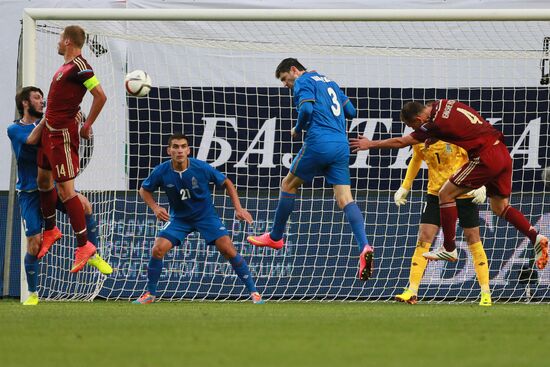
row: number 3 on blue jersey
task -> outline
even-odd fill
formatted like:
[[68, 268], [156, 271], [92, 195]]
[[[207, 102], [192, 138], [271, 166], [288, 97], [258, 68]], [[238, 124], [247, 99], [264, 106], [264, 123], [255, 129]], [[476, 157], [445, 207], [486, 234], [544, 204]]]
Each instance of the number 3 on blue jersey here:
[[189, 189], [181, 189], [180, 192], [181, 196], [181, 200], [183, 201], [187, 199], [191, 198], [191, 197]]
[[336, 117], [340, 116], [341, 112], [341, 107], [336, 93], [332, 87], [327, 87], [327, 91], [331, 98], [333, 103], [333, 105], [331, 105], [331, 109], [333, 113]]

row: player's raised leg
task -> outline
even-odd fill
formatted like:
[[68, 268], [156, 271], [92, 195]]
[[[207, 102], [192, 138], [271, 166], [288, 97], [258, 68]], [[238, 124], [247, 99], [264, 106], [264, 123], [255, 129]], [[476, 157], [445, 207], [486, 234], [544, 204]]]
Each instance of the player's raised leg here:
[[75, 259], [71, 271], [73, 273], [79, 272], [86, 264], [89, 259], [96, 253], [96, 248], [94, 244], [88, 241], [85, 216], [82, 204], [74, 188], [74, 180], [71, 179], [66, 181], [58, 182], [58, 187], [59, 195], [66, 209], [74, 232], [77, 240], [77, 248], [75, 252]]
[[[98, 244], [97, 229], [97, 223], [94, 218], [91, 204], [87, 198], [83, 194], [77, 193], [78, 198], [82, 205], [85, 215], [86, 229], [88, 236], [88, 240], [97, 248]], [[99, 270], [102, 274], [107, 275], [111, 274], [113, 271], [112, 267], [96, 252], [86, 263], [94, 267]], [[58, 200], [56, 209], [66, 214], [67, 212], [66, 208], [63, 203], [59, 198]]]
[[225, 235], [215, 240], [216, 247], [224, 258], [229, 261], [235, 272], [248, 291], [254, 304], [263, 304], [264, 302], [257, 288], [246, 261], [237, 251], [228, 235]]
[[[40, 198], [40, 203], [42, 214], [44, 221], [43, 239], [41, 245], [39, 253], [37, 255], [38, 259], [39, 259], [45, 256], [53, 244], [62, 237], [62, 233], [56, 225], [56, 204], [58, 200], [58, 194], [54, 184], [51, 170], [43, 168], [39, 166], [37, 179]], [[39, 149], [39, 156], [42, 154]]]
[[[75, 253], [75, 259], [71, 270], [72, 274], [80, 271], [86, 264], [89, 258], [95, 254], [96, 250], [95, 246], [87, 240], [86, 224], [83, 206], [74, 188], [74, 180], [79, 170], [78, 145], [78, 131], [75, 123], [75, 126], [61, 131], [46, 126], [42, 135], [42, 147], [47, 146], [50, 150], [44, 150], [38, 154], [39, 175], [38, 180], [41, 191], [41, 202], [43, 214], [46, 222], [46, 226], [51, 226], [48, 222], [48, 218], [51, 218], [50, 211], [52, 207], [55, 213], [57, 200], [48, 189], [52, 178], [57, 182], [56, 189], [66, 211], [77, 240], [77, 249]], [[51, 171], [46, 168], [53, 167]]]
[[369, 243], [366, 235], [364, 219], [363, 215], [353, 198], [351, 191], [350, 185], [342, 184], [337, 184], [333, 186], [336, 201], [339, 208], [343, 210], [346, 218], [351, 227], [357, 245], [360, 253], [359, 262], [358, 278], [365, 281], [369, 279], [372, 276], [374, 268], [373, 259], [373, 248]]
[[534, 246], [536, 256], [535, 261], [538, 269], [544, 269], [548, 262], [548, 255], [549, 257], [548, 250], [549, 242], [547, 237], [538, 233]]
[[495, 214], [501, 217], [510, 223], [530, 240], [534, 247], [535, 251], [535, 263], [538, 269], [544, 269], [548, 262], [548, 238], [538, 233], [538, 232], [525, 217], [521, 212], [509, 205], [509, 198], [493, 195], [490, 199], [491, 208]]
[[456, 236], [456, 225], [458, 217], [458, 212], [456, 204], [456, 198], [461, 195], [471, 191], [471, 188], [465, 187], [460, 187], [447, 180], [443, 185], [439, 193], [440, 222], [444, 238], [442, 246], [432, 251], [425, 253], [423, 256], [429, 260], [444, 260], [452, 262], [456, 262], [458, 259], [455, 240]]
[[270, 247], [274, 249], [281, 249], [284, 245], [283, 236], [288, 219], [294, 208], [294, 203], [298, 188], [305, 182], [300, 178], [289, 172], [288, 174], [281, 183], [281, 190], [278, 204], [275, 215], [273, 226], [270, 232], [264, 234], [259, 236], [248, 236], [247, 240], [252, 245], [260, 247]]
[[[88, 241], [92, 243], [97, 248], [99, 244], [98, 242], [97, 229], [97, 223], [94, 217], [91, 204], [87, 198], [83, 194], [78, 193], [78, 198], [82, 204], [85, 216], [86, 228], [88, 239]], [[87, 264], [99, 270], [102, 274], [107, 275], [111, 274], [113, 271], [112, 267], [96, 252], [88, 261]]]

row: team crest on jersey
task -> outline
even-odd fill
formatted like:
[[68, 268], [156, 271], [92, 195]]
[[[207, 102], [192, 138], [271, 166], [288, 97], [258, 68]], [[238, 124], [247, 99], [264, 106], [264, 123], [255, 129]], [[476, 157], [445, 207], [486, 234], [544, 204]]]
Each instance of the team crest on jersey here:
[[452, 148], [450, 144], [448, 143], [446, 143], [446, 152], [450, 154], [452, 152]]
[[58, 81], [62, 78], [63, 74], [63, 72], [59, 72], [59, 74], [57, 76], [56, 81]]
[[197, 180], [193, 175], [192, 180], [192, 189], [197, 189], [198, 187], [198, 182]]

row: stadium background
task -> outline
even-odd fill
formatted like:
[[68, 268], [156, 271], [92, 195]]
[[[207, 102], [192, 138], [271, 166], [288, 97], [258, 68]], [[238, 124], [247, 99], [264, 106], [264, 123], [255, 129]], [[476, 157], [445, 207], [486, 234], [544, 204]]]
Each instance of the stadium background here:
[[[278, 98], [289, 91], [281, 88], [267, 88], [257, 91], [262, 98], [252, 98], [245, 88], [215, 88], [203, 90], [191, 99], [191, 88], [154, 88], [147, 99], [129, 98], [130, 156], [130, 189], [135, 190], [153, 167], [160, 163], [164, 148], [159, 138], [163, 132], [182, 130], [192, 136], [193, 155], [201, 154], [234, 181], [240, 173], [233, 163], [240, 160], [236, 152], [245, 152], [256, 135], [268, 135], [267, 128], [272, 127], [275, 135], [273, 153], [267, 160], [273, 162], [273, 168], [257, 168], [259, 161], [266, 159], [265, 154], [250, 155], [245, 173], [250, 174], [248, 184], [261, 190], [260, 198], [278, 193], [261, 189], [267, 187], [276, 187], [286, 169], [281, 169], [283, 153], [299, 149], [281, 131], [289, 131], [294, 113], [289, 98]], [[518, 154], [514, 160], [514, 190], [541, 192], [543, 188], [537, 168], [525, 169], [534, 159], [544, 167], [547, 163], [550, 124], [540, 122], [549, 120], [548, 88], [454, 89], [382, 89], [354, 88], [346, 91], [363, 112], [367, 103], [387, 107], [379, 110], [379, 115], [357, 116], [356, 132], [362, 132], [368, 121], [391, 120], [391, 125], [376, 124], [373, 137], [391, 137], [391, 131], [401, 131], [402, 125], [398, 120], [400, 106], [398, 96], [405, 98], [456, 98], [469, 102], [485, 116], [492, 116], [496, 126], [508, 135], [506, 142], [510, 149], [519, 144], [511, 137], [515, 131], [534, 130], [527, 154]], [[421, 179], [414, 184], [410, 207], [404, 210], [414, 215], [404, 215], [393, 203], [391, 195], [398, 187], [406, 166], [395, 166], [397, 151], [386, 154], [374, 153], [369, 159], [370, 168], [353, 154], [350, 163], [352, 167], [353, 187], [362, 188], [356, 199], [366, 215], [367, 233], [377, 246], [377, 257], [384, 260], [378, 264], [377, 276], [368, 291], [369, 297], [390, 298], [394, 289], [406, 286], [401, 270], [408, 267], [416, 232], [406, 226], [417, 226], [418, 215], [422, 209], [422, 194]], [[315, 196], [303, 203], [300, 222], [291, 222], [285, 252], [272, 257], [268, 269], [252, 260], [250, 266], [265, 293], [308, 294], [308, 287], [320, 287], [309, 296], [342, 294], [342, 289], [350, 288], [347, 297], [358, 298], [365, 295], [360, 288], [353, 287], [353, 248], [349, 247], [350, 256], [343, 256], [340, 247], [328, 246], [331, 236], [316, 236], [313, 244], [310, 233], [330, 233], [332, 222], [323, 218], [324, 212], [318, 209]], [[550, 281], [550, 271], [542, 271], [532, 283], [521, 281], [521, 268], [529, 266], [528, 240], [506, 240], [510, 229], [502, 225], [485, 203], [480, 208], [484, 244], [490, 261], [490, 276], [494, 296], [519, 299], [525, 296], [525, 285], [532, 287], [531, 296], [536, 298], [545, 295]], [[100, 297], [129, 297], [128, 290], [144, 288], [146, 277], [146, 267], [137, 267], [129, 259], [149, 254], [132, 254], [128, 241], [135, 237], [154, 238], [156, 220], [138, 198], [127, 194], [124, 201], [117, 201], [117, 212], [139, 213], [126, 219], [116, 214], [113, 226], [118, 226], [111, 250], [111, 263], [118, 269], [115, 275], [107, 279]], [[201, 293], [206, 286], [211, 294], [224, 293], [223, 277], [234, 276], [228, 264], [216, 263], [216, 251], [204, 251], [205, 242], [194, 236], [189, 236], [187, 245], [171, 253], [160, 287], [168, 290], [165, 297], [175, 294], [175, 286], [184, 282], [188, 294]], [[424, 283], [431, 286], [424, 294], [429, 297], [440, 296], [464, 298], [469, 296], [476, 277], [467, 251], [461, 251], [462, 260], [450, 266], [431, 262]], [[544, 233], [550, 232], [550, 211], [541, 194], [522, 193], [514, 203], [527, 213], [544, 213], [528, 218]], [[230, 151], [223, 154], [215, 142], [203, 144], [206, 135], [199, 128], [205, 125], [204, 116], [224, 114], [240, 116], [232, 125], [222, 118], [209, 122], [217, 127], [215, 137], [227, 141]], [[256, 216], [256, 232], [266, 230], [266, 200], [247, 198], [245, 206]], [[246, 232], [236, 223], [225, 223], [232, 231], [234, 240], [245, 256], [254, 258], [256, 250], [245, 245]], [[323, 268], [313, 266], [313, 256], [326, 256], [326, 266], [341, 269], [334, 277], [323, 278]], [[10, 284], [9, 294], [17, 297], [19, 290], [19, 273], [14, 271]], [[290, 254], [299, 254], [302, 262], [289, 262]], [[352, 236], [344, 232], [342, 243], [353, 243]], [[13, 256], [12, 269], [19, 269], [19, 256]], [[228, 103], [224, 105], [213, 103], [221, 98], [221, 92]], [[193, 107], [191, 102], [174, 105], [174, 101], [200, 101]], [[6, 205], [6, 196], [1, 196], [0, 209]], [[526, 101], [539, 100], [535, 109]], [[269, 108], [265, 108], [262, 97], [269, 99]], [[381, 189], [385, 192], [372, 194], [369, 189]], [[18, 242], [19, 228], [16, 224], [14, 235]], [[0, 228], [0, 237], [5, 233], [5, 223]], [[391, 256], [395, 253], [404, 254], [397, 259]], [[312, 184], [318, 188], [322, 181], [318, 180]], [[300, 228], [313, 222], [313, 228]], [[461, 249], [466, 250], [465, 243], [458, 243]], [[501, 121], [516, 121], [512, 126]], [[225, 155], [228, 163], [218, 160]], [[202, 282], [188, 282], [200, 277]], [[163, 117], [162, 113], [170, 113], [170, 118]], [[534, 144], [532, 137], [538, 137], [538, 143]], [[319, 253], [319, 247], [329, 252]]]

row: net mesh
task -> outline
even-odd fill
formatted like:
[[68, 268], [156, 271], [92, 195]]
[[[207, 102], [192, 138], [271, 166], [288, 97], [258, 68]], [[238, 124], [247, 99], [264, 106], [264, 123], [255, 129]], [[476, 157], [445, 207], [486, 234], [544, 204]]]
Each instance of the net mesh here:
[[[92, 21], [79, 23], [89, 32], [83, 55], [93, 67], [109, 99], [94, 128], [94, 145], [89, 162], [75, 184], [90, 199], [99, 225], [100, 251], [116, 270], [107, 278], [88, 267], [76, 276], [68, 273], [76, 244], [66, 217], [58, 215], [64, 236], [41, 263], [40, 296], [50, 299], [133, 299], [144, 291], [147, 278], [146, 268], [160, 224], [135, 191], [154, 166], [167, 159], [165, 148], [169, 134], [182, 131], [190, 137], [193, 156], [208, 161], [235, 182], [244, 207], [252, 213], [256, 222], [250, 226], [235, 220], [231, 202], [222, 190], [214, 189], [214, 202], [238, 250], [246, 258], [260, 290], [266, 299], [388, 300], [407, 285], [411, 257], [415, 247], [427, 178], [423, 171], [416, 180], [406, 206], [395, 207], [392, 194], [401, 186], [411, 149], [353, 154], [350, 163], [353, 195], [365, 216], [366, 233], [376, 250], [376, 274], [367, 284], [356, 280], [358, 253], [350, 228], [334, 200], [332, 189], [321, 177], [301, 189], [287, 227], [285, 248], [279, 251], [247, 245], [246, 236], [270, 229], [278, 199], [278, 188], [302, 142], [291, 140], [289, 132], [296, 118], [291, 93], [274, 78], [274, 69], [281, 59], [292, 56], [338, 83], [356, 106], [359, 114], [349, 125], [350, 137], [361, 133], [373, 139], [401, 136], [405, 130], [399, 120], [399, 110], [405, 101], [455, 98], [472, 106], [503, 131], [514, 158], [514, 192], [510, 201], [544, 234], [550, 234], [550, 203], [540, 172], [548, 165], [549, 128], [549, 89], [540, 85], [544, 38], [550, 34], [549, 22], [216, 22], [196, 21], [182, 22]], [[521, 234], [481, 204], [481, 234], [489, 260], [494, 301], [548, 300], [549, 271], [533, 271], [532, 246]], [[161, 299], [245, 299], [248, 295], [229, 264], [196, 233], [168, 253], [158, 289]], [[473, 301], [480, 295], [470, 255], [459, 229], [458, 247], [461, 260], [454, 264], [433, 261], [428, 267], [418, 296], [425, 301]], [[37, 83], [46, 93], [53, 74], [62, 62], [55, 48], [62, 27], [76, 22], [39, 22], [37, 37]], [[146, 98], [127, 97], [123, 84], [125, 72], [141, 68], [152, 76], [154, 87]], [[92, 99], [88, 94], [81, 109], [87, 113]], [[166, 208], [167, 202], [161, 193], [155, 197]], [[439, 234], [433, 247], [442, 243]]]

